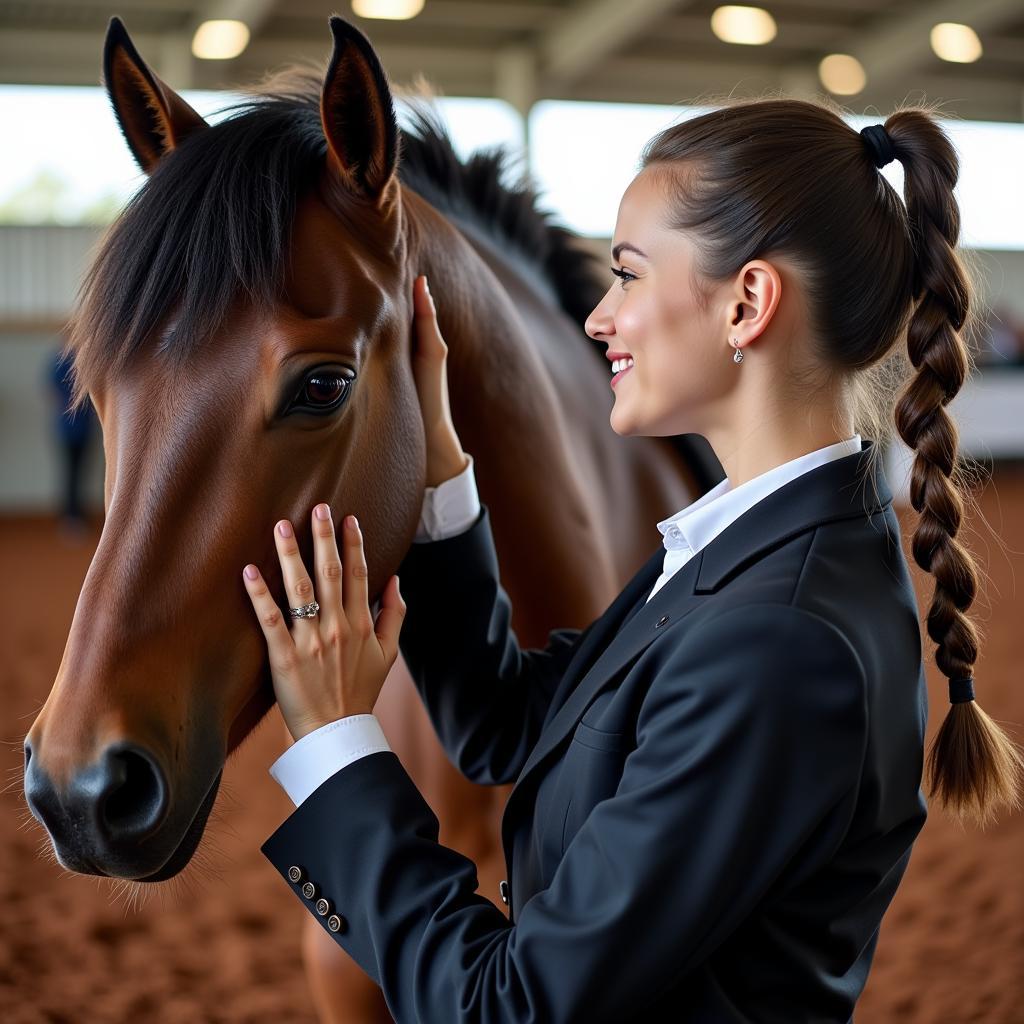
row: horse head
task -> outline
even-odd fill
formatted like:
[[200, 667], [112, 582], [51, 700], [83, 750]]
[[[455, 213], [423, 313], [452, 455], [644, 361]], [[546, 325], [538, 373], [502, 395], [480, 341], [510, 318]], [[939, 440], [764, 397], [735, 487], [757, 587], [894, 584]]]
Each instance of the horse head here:
[[419, 514], [424, 480], [424, 439], [409, 356], [412, 276], [397, 168], [399, 133], [384, 71], [366, 38], [337, 16], [330, 18], [334, 51], [316, 93], [268, 89], [219, 123], [209, 124], [144, 63], [118, 19], [111, 19], [104, 48], [104, 80], [120, 129], [147, 178], [106, 235], [85, 278], [72, 332], [77, 399], [92, 401], [101, 420], [105, 455], [105, 525], [82, 587], [56, 680], [25, 741], [25, 793], [32, 812], [47, 829], [60, 863], [73, 871], [149, 881], [172, 877], [188, 863], [202, 835], [227, 758], [274, 704], [266, 648], [240, 575], [245, 562], [257, 562], [286, 607], [271, 529], [279, 517], [293, 520], [306, 564], [313, 564], [307, 519], [314, 504], [326, 499], [339, 515], [354, 512], [364, 527], [373, 602], [411, 544]]

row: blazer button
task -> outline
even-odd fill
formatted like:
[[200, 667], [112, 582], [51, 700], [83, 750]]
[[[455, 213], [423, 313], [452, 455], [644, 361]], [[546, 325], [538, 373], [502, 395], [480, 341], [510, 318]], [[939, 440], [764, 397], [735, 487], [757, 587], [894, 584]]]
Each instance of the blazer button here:
[[669, 621], [669, 617], [667, 615], [660, 618], [655, 625], [655, 628], [659, 628], [665, 624]]
[[310, 881], [307, 881], [302, 887], [302, 895], [308, 900], [312, 900], [318, 895], [318, 887]]
[[288, 877], [291, 882], [298, 883], [304, 879], [305, 874], [302, 868], [298, 866], [291, 866], [288, 870]]
[[332, 907], [330, 900], [325, 898], [320, 898], [315, 905], [315, 910], [319, 916], [326, 916], [331, 913]]
[[502, 880], [499, 884], [499, 891], [501, 900], [505, 905], [509, 905], [509, 887], [506, 880]]
[[336, 933], [344, 929], [345, 925], [344, 919], [340, 916], [336, 914], [332, 914], [327, 920], [327, 925], [330, 931]]

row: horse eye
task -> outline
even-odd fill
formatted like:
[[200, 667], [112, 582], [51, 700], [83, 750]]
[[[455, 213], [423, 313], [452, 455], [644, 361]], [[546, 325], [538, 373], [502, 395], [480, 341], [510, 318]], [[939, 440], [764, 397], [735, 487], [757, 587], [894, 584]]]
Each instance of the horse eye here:
[[326, 412], [338, 406], [346, 396], [352, 381], [350, 377], [334, 371], [317, 371], [306, 378], [300, 391], [292, 407], [299, 406], [313, 411]]
[[338, 399], [347, 386], [347, 381], [339, 375], [326, 376], [318, 375], [308, 379], [305, 386], [305, 394], [313, 405], [322, 404], [329, 405]]

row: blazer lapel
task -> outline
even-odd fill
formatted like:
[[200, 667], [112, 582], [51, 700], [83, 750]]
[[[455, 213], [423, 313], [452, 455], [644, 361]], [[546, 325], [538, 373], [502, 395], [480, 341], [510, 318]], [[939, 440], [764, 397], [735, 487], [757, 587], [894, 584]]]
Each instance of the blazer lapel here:
[[609, 644], [628, 616], [652, 589], [663, 568], [664, 548], [659, 546], [621, 591], [594, 625], [567, 666], [552, 698], [547, 720], [551, 719], [579, 679], [586, 673], [595, 660]]
[[531, 774], [567, 737], [596, 695], [670, 625], [678, 622], [730, 579], [772, 549], [810, 528], [832, 520], [873, 514], [891, 503], [892, 497], [879, 460], [869, 493], [861, 495], [868, 480], [873, 440], [862, 439], [862, 450], [810, 470], [774, 491], [742, 514], [700, 551], [619, 629], [627, 612], [654, 586], [663, 565], [664, 549], [661, 545], [607, 610], [568, 665], [552, 704], [557, 709], [545, 726], [510, 795], [506, 810]]
[[[545, 726], [517, 781], [516, 789], [531, 772], [567, 735], [580, 719], [586, 708], [601, 689], [633, 660], [671, 623], [677, 622], [696, 607], [705, 597], [694, 594], [694, 586], [699, 574], [704, 552], [699, 552], [681, 569], [618, 630], [619, 623], [635, 602], [627, 602], [616, 617], [607, 612], [608, 623], [603, 630], [595, 629], [588, 639], [586, 652], [582, 647], [568, 667], [556, 697], [568, 688], [568, 696]], [[645, 595], [653, 586], [660, 571], [649, 579], [645, 578]], [[596, 660], [587, 666], [592, 648], [598, 648]], [[658, 552], [658, 564], [662, 564], [664, 548]]]

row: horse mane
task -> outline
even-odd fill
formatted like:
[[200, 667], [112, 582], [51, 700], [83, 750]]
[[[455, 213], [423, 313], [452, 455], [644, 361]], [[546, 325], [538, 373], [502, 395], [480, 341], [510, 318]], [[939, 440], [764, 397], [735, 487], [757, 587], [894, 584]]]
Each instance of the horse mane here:
[[538, 192], [524, 175], [514, 175], [515, 155], [503, 144], [475, 151], [464, 161], [458, 156], [439, 110], [420, 96], [404, 97], [409, 105], [409, 127], [402, 130], [399, 179], [444, 213], [456, 219], [467, 218], [491, 236], [511, 245], [534, 266], [544, 271], [562, 309], [581, 326], [606, 289], [597, 274], [599, 262], [593, 254], [580, 248], [577, 237], [554, 221], [552, 214], [540, 208]]
[[[266, 309], [279, 296], [287, 247], [298, 201], [312, 187], [322, 168], [327, 146], [319, 117], [323, 68], [297, 63], [253, 85], [243, 99], [220, 109], [226, 116], [205, 130], [191, 133], [157, 165], [105, 234], [80, 287], [67, 348], [75, 354], [72, 406], [86, 402], [90, 382], [116, 372], [142, 347], [156, 343], [157, 351], [180, 367], [219, 326], [240, 295]], [[538, 208], [536, 192], [524, 181], [506, 184], [511, 155], [503, 146], [481, 151], [462, 162], [435, 107], [413, 100], [412, 127], [400, 129], [399, 179], [446, 214], [469, 219], [491, 237], [513, 247], [552, 284], [560, 307], [580, 326], [605, 289], [596, 275], [597, 258], [573, 244], [573, 236]]]

